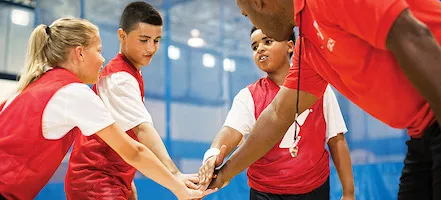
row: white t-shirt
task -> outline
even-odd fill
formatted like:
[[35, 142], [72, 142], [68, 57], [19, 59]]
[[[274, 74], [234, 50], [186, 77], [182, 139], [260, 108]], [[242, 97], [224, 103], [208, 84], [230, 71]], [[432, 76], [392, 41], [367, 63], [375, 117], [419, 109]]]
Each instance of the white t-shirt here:
[[[43, 112], [42, 121], [42, 129], [44, 138], [53, 140], [62, 138], [66, 134], [74, 127], [78, 127], [84, 135], [88, 136], [92, 135], [101, 130], [114, 123], [113, 119], [98, 96], [86, 85], [81, 83], [70, 83], [59, 90], [52, 96]], [[3, 110], [19, 95], [17, 94], [8, 99]]]
[[153, 124], [152, 118], [145, 106], [141, 97], [141, 93], [138, 82], [133, 76], [126, 72], [118, 72], [102, 78], [98, 81], [97, 87], [98, 93], [107, 108], [115, 120], [117, 125], [125, 131], [127, 131], [135, 127], [144, 122]]
[[[254, 102], [251, 93], [248, 88], [244, 88], [236, 95], [233, 101], [232, 107], [227, 116], [224, 125], [233, 128], [245, 136], [250, 133], [252, 128], [256, 122], [254, 111]], [[332, 88], [328, 85], [324, 94], [323, 106], [324, 116], [326, 123], [326, 144], [329, 139], [340, 133], [346, 133], [347, 131], [346, 125], [342, 116], [338, 102]], [[279, 147], [284, 148], [288, 148], [292, 145], [294, 138], [294, 124], [290, 126]], [[298, 122], [302, 126], [311, 110], [308, 109], [299, 115]], [[297, 133], [301, 128], [297, 125]]]

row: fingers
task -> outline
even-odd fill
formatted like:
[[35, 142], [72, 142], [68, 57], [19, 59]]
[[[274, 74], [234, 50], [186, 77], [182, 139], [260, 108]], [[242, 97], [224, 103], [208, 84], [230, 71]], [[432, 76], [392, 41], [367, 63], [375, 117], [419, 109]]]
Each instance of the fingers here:
[[199, 189], [197, 190], [204, 191], [208, 188], [209, 184], [202, 184], [204, 185], [199, 185]]
[[188, 180], [184, 182], [186, 183], [185, 184], [188, 188], [196, 190], [200, 187], [199, 186], [192, 182]]
[[193, 176], [187, 179], [193, 183], [197, 184], [197, 182], [198, 184], [200, 180], [198, 176], [197, 175], [196, 173], [195, 176]]
[[220, 149], [220, 154], [217, 156], [215, 166], [216, 164], [216, 167], [220, 166], [223, 162], [224, 159], [226, 155], [226, 149], [227, 151], [226, 145], [222, 145]]
[[213, 193], [218, 191], [218, 188], [214, 188], [216, 189], [208, 189], [203, 192], [204, 194], [204, 196], [206, 196]]
[[200, 183], [201, 183], [204, 172], [204, 165], [200, 167], [198, 173], [198, 175]]
[[199, 168], [199, 174], [198, 172], [199, 180], [199, 184], [203, 184], [203, 181], [205, 177], [206, 171], [206, 167], [205, 169], [206, 164], [206, 162], [204, 165]]
[[212, 180], [214, 172], [214, 162], [212, 162], [211, 161], [210, 166], [208, 166], [206, 175], [204, 180], [204, 184], [207, 184]]
[[213, 157], [209, 159], [208, 159], [206, 163], [200, 168], [199, 172], [199, 183], [202, 184], [206, 184], [210, 181], [211, 181], [213, 174], [214, 170], [214, 166], [215, 158]]
[[181, 175], [184, 181], [191, 181], [191, 182], [196, 184], [199, 183], [199, 175], [195, 173], [191, 174], [183, 174]]

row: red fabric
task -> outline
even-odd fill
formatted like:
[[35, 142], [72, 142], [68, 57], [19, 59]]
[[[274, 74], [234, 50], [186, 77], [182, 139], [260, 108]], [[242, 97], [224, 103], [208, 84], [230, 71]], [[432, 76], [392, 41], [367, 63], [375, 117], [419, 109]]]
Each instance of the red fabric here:
[[54, 94], [60, 89], [68, 84], [76, 82], [81, 82], [74, 74], [63, 68], [55, 68], [45, 73], [40, 79], [31, 84], [12, 101], [10, 105], [3, 110], [0, 114], [0, 158], [1, 162], [0, 167], [0, 194], [7, 199], [33, 199], [38, 193], [48, 182], [62, 161], [73, 142], [76, 135], [81, 135], [79, 128], [74, 128], [67, 133], [64, 137], [56, 140], [48, 140], [43, 137], [42, 128], [42, 117], [46, 106]]
[[[326, 89], [328, 82], [322, 78], [322, 76], [317, 73], [314, 68], [308, 66], [304, 59], [300, 59], [301, 63], [300, 62], [301, 67], [300, 84], [300, 90], [305, 91], [314, 95], [319, 98], [322, 97]], [[289, 73], [285, 80], [284, 85], [289, 88], [297, 89], [298, 83], [298, 77], [299, 69], [298, 65], [299, 57], [299, 44], [300, 43], [296, 42], [294, 54], [293, 59], [292, 57], [293, 64], [289, 70]]]
[[[323, 81], [330, 83], [341, 93], [371, 115], [392, 127], [408, 129], [408, 134], [413, 137], [419, 137], [424, 129], [436, 120], [428, 102], [420, 95], [407, 78], [400, 68], [394, 57], [390, 52], [385, 50], [385, 46], [387, 35], [394, 21], [403, 10], [409, 8], [415, 17], [427, 25], [440, 43], [441, 39], [441, 3], [436, 0], [346, 0], [327, 1], [315, 0], [294, 0], [295, 5], [304, 5], [296, 9], [295, 21], [298, 26], [302, 26], [303, 37], [297, 43], [302, 41], [301, 74], [305, 71], [305, 76], [317, 76], [311, 74], [314, 70], [323, 80], [301, 80], [300, 90], [311, 90], [307, 86], [318, 82], [323, 85]], [[298, 68], [296, 61], [284, 84], [288, 88], [296, 89]]]
[[[277, 194], [302, 194], [310, 192], [317, 188], [326, 182], [330, 173], [329, 166], [329, 156], [327, 150], [324, 148], [326, 135], [326, 124], [323, 112], [323, 98], [319, 98], [319, 100], [311, 107], [312, 111], [308, 116], [305, 122], [300, 128], [299, 135], [301, 139], [298, 144], [299, 150], [297, 157], [293, 158], [287, 148], [279, 148], [280, 141], [264, 156], [250, 166], [247, 172], [250, 187], [261, 192]], [[248, 86], [254, 101], [255, 109], [255, 118], [257, 119], [261, 113], [272, 101], [275, 97], [280, 87], [268, 78], [263, 78], [255, 83]]]
[[[127, 199], [131, 193], [131, 183], [137, 170], [128, 164], [112, 149], [101, 139], [97, 136], [93, 135], [88, 137], [82, 135], [76, 139], [71, 156], [65, 182], [65, 190], [67, 198], [72, 200], [81, 199]], [[119, 54], [107, 64], [101, 73], [100, 77], [108, 76], [114, 73], [122, 72], [126, 72], [132, 75], [138, 82], [142, 96], [140, 98], [144, 99], [144, 88], [142, 76], [127, 60], [122, 54]], [[133, 139], [138, 140], [132, 129], [126, 132]], [[96, 84], [93, 89], [96, 91]]]

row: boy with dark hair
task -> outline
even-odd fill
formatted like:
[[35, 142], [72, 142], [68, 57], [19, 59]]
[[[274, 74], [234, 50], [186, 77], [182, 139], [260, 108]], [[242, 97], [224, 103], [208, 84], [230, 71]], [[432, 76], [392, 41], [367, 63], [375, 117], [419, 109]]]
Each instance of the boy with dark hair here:
[[[120, 52], [105, 67], [101, 73], [99, 81], [94, 87], [95, 92], [99, 95], [117, 123], [129, 136], [143, 144], [154, 153], [166, 168], [190, 188], [197, 189], [198, 178], [196, 174], [192, 175], [182, 174], [172, 161], [159, 135], [153, 125], [152, 119], [144, 105], [144, 84], [141, 73], [141, 67], [149, 65], [153, 56], [157, 52], [162, 33], [162, 17], [154, 7], [144, 2], [135, 2], [127, 5], [122, 14], [118, 31], [118, 35], [120, 42]], [[72, 153], [65, 182], [65, 188], [68, 199], [129, 199], [136, 199], [136, 192], [133, 191], [134, 187], [133, 181], [136, 169], [126, 163], [111, 149], [97, 137], [77, 137]]]
[[[329, 191], [330, 187], [329, 178], [330, 169], [328, 151], [324, 148], [327, 143], [342, 184], [343, 192], [343, 200], [349, 200], [354, 199], [354, 182], [349, 151], [344, 135], [347, 131], [336, 97], [330, 86], [328, 86], [323, 97], [318, 100], [304, 112], [299, 115], [297, 127], [293, 123], [282, 139], [264, 156], [249, 167], [247, 173], [250, 190], [250, 200], [269, 200], [273, 199], [294, 200], [308, 199], [325, 200], [330, 198]], [[218, 133], [212, 143], [211, 148], [204, 154], [203, 165], [200, 169], [199, 176], [202, 184], [210, 183], [215, 165], [220, 165], [225, 154], [231, 153], [243, 138], [250, 133], [260, 114], [273, 99], [279, 90], [289, 72], [291, 55], [294, 51], [294, 33], [285, 41], [278, 42], [264, 34], [260, 29], [252, 27], [250, 35], [254, 61], [261, 70], [267, 73], [267, 77], [262, 78], [243, 89], [236, 95], [223, 127]], [[295, 135], [298, 135], [297, 148], [290, 153], [289, 149], [294, 142]]]

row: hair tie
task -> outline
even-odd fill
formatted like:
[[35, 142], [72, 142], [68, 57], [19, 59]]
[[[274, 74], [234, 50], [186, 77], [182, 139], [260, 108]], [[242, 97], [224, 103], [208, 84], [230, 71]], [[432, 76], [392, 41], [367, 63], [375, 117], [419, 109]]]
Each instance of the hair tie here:
[[45, 30], [47, 35], [50, 35], [51, 31], [49, 26], [46, 26]]

